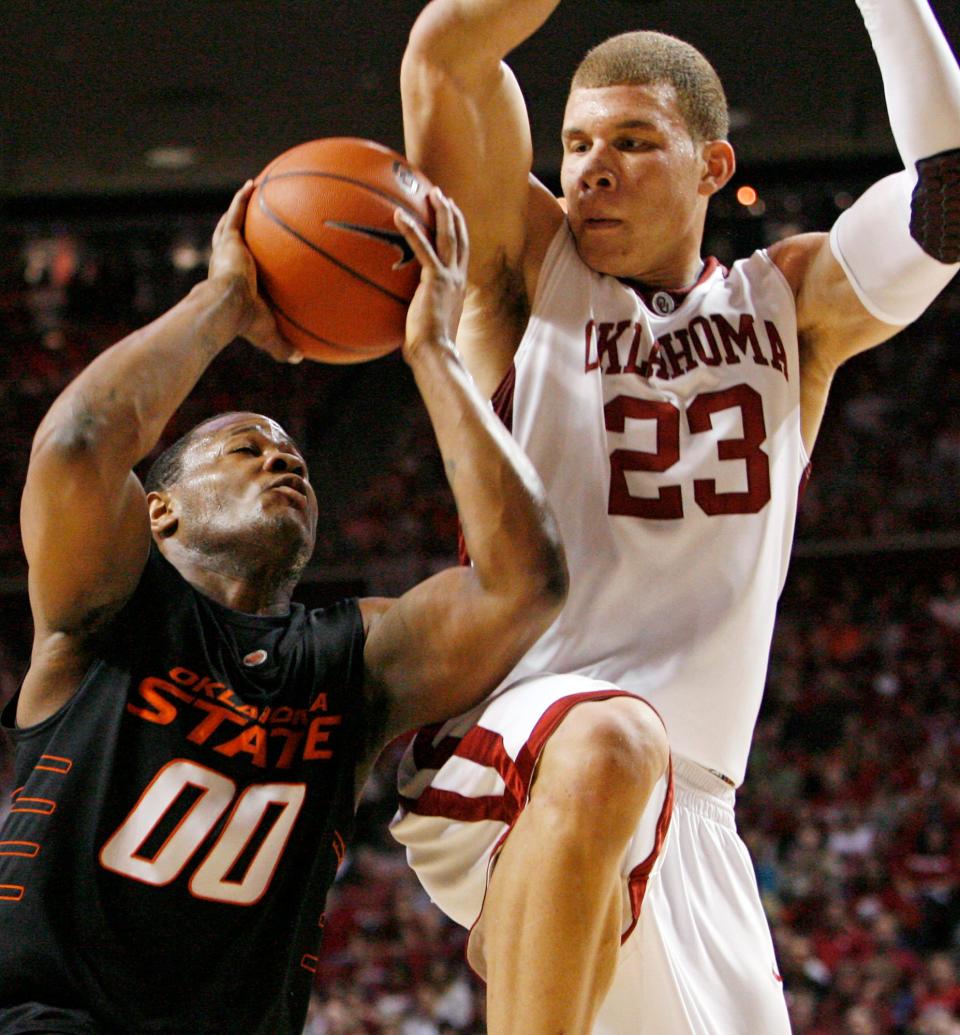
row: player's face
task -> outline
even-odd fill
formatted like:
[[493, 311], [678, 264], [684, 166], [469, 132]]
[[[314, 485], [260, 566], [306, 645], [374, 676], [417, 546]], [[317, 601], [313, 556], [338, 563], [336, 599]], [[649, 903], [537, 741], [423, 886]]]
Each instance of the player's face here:
[[262, 551], [277, 550], [280, 554], [312, 552], [317, 526], [317, 501], [302, 454], [280, 425], [265, 416], [250, 413], [226, 415], [204, 425], [185, 457], [184, 475], [175, 490], [181, 506], [183, 531], [201, 546], [221, 547], [235, 541], [238, 551], [251, 544]]
[[680, 112], [672, 84], [654, 84], [572, 89], [564, 115], [562, 181], [570, 225], [583, 261], [600, 272], [670, 286], [671, 271], [693, 248], [698, 255], [707, 198], [701, 187], [704, 170], [703, 150], [693, 141]]

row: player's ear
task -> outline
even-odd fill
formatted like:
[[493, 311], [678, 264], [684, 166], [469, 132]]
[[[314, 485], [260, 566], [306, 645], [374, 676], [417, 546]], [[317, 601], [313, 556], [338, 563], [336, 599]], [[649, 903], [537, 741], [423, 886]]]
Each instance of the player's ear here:
[[151, 491], [146, 497], [151, 530], [159, 538], [167, 538], [176, 532], [178, 525], [178, 518], [174, 499], [165, 491]]
[[701, 154], [703, 162], [699, 191], [702, 195], [708, 196], [716, 193], [724, 187], [732, 177], [736, 168], [736, 162], [734, 150], [728, 141], [724, 140], [707, 141], [701, 145]]

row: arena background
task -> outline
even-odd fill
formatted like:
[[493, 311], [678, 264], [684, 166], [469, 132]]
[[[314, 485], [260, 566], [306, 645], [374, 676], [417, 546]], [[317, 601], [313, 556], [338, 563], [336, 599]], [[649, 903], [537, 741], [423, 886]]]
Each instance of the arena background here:
[[[755, 856], [797, 1035], [956, 1035], [960, 1030], [960, 518], [960, 285], [954, 283], [918, 323], [840, 372], [815, 454], [813, 480], [802, 505], [792, 568], [780, 609], [767, 692], [739, 810], [740, 829]], [[176, 301], [203, 273], [209, 233], [235, 187], [283, 149], [312, 137], [355, 135], [402, 148], [397, 78], [406, 34], [422, 4], [415, 0], [353, 2], [4, 0], [0, 9], [0, 397], [0, 702], [12, 694], [28, 660], [30, 631], [17, 512], [31, 433], [59, 389], [101, 349]], [[725, 2], [565, 1], [552, 20], [512, 61], [530, 101], [540, 176], [556, 184], [560, 119], [568, 74], [587, 46], [626, 28], [653, 27], [690, 39], [713, 60], [727, 87], [740, 166], [736, 179], [714, 203], [705, 248], [725, 262], [791, 232], [826, 228], [864, 187], [897, 164], [876, 66], [854, 0], [730, 0]], [[454, 558], [455, 518], [419, 400], [396, 357], [357, 368], [279, 367], [237, 343], [212, 367], [167, 435], [220, 408], [253, 407], [276, 415], [305, 446], [322, 503], [321, 539], [300, 596], [318, 604], [345, 593], [395, 593]], [[483, 1032], [482, 995], [462, 962], [462, 936], [426, 902], [384, 829], [393, 808], [394, 749], [386, 754], [367, 793], [358, 840], [330, 900], [325, 954], [307, 1027], [311, 1035], [445, 1035]], [[933, 0], [954, 50], [960, 42], [960, 6]], [[9, 744], [0, 745], [0, 815], [11, 785]]]

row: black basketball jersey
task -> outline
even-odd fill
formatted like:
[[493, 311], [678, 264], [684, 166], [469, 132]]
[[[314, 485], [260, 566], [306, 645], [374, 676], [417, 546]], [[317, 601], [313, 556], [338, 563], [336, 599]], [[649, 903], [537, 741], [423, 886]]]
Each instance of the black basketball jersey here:
[[98, 638], [97, 654], [72, 700], [53, 716], [32, 728], [14, 730], [14, 699], [2, 718], [16, 745], [16, 783], [10, 812], [0, 831], [0, 1032], [92, 1030], [67, 1018], [89, 1013], [104, 1032], [198, 1035], [276, 1035], [301, 1032], [320, 941], [324, 901], [352, 828], [356, 774], [365, 731], [379, 719], [366, 713], [362, 692], [364, 632], [356, 600], [309, 612], [296, 603], [285, 617], [262, 617], [233, 612], [196, 592], [154, 548], [135, 595]]

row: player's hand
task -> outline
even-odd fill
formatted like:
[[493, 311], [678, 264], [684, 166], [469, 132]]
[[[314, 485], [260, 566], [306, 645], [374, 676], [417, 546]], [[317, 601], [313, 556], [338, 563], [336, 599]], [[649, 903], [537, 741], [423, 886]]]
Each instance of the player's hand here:
[[208, 274], [210, 279], [220, 278], [238, 281], [242, 286], [245, 295], [242, 315], [235, 333], [277, 360], [288, 362], [298, 362], [304, 357], [281, 336], [273, 315], [257, 290], [257, 274], [255, 262], [243, 238], [242, 231], [248, 202], [254, 190], [254, 182], [248, 181], [235, 195], [228, 209], [219, 220], [214, 232]]
[[469, 245], [465, 219], [457, 206], [437, 188], [432, 189], [429, 199], [435, 214], [435, 244], [431, 244], [423, 228], [400, 208], [395, 211], [395, 223], [413, 250], [421, 266], [420, 283], [408, 308], [403, 353], [408, 362], [418, 348], [453, 343], [462, 310], [466, 287]]

